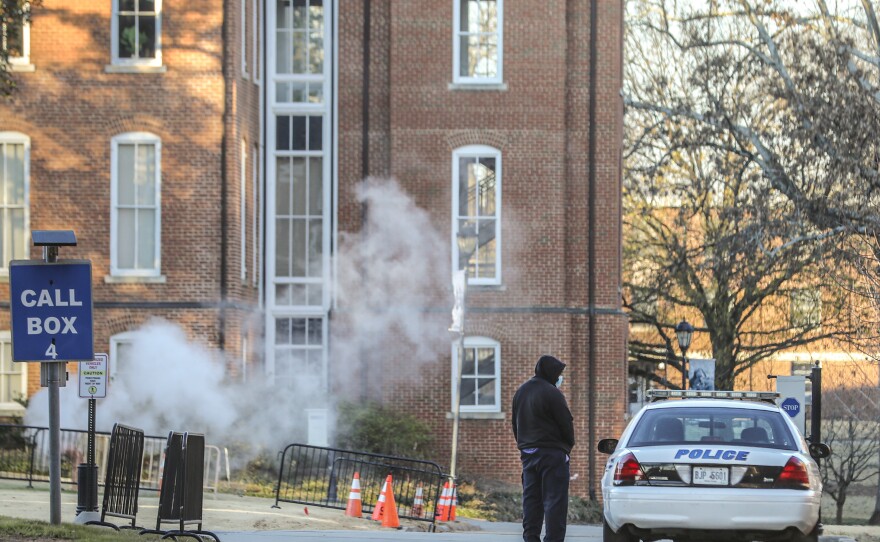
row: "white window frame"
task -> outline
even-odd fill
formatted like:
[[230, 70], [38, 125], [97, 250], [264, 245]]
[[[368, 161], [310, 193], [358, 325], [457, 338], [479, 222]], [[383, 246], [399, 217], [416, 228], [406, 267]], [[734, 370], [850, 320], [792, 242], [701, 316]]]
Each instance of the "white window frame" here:
[[[111, 263], [110, 272], [111, 276], [142, 277], [161, 277], [161, 212], [162, 208], [161, 195], [161, 139], [154, 134], [146, 132], [131, 132], [114, 136], [111, 141], [111, 220], [110, 243]], [[118, 265], [118, 251], [117, 247], [118, 227], [118, 148], [120, 144], [151, 144], [155, 146], [155, 162], [154, 166], [155, 176], [155, 214], [156, 218], [154, 228], [155, 241], [154, 246], [154, 257], [155, 267], [150, 269], [121, 269]]]
[[247, 279], [247, 169], [248, 149], [247, 142], [243, 137], [240, 147], [240, 241], [241, 245], [240, 260], [240, 279], [242, 283], [246, 283]]
[[459, 268], [459, 252], [457, 240], [457, 235], [459, 231], [459, 222], [463, 216], [458, 214], [459, 206], [459, 164], [461, 158], [481, 158], [490, 157], [495, 159], [496, 166], [495, 209], [496, 228], [495, 237], [496, 248], [495, 261], [495, 278], [468, 277], [468, 285], [502, 285], [502, 195], [502, 154], [500, 150], [486, 145], [471, 145], [454, 149], [452, 156], [452, 235], [451, 239], [452, 265], [452, 272], [455, 273]]
[[252, 190], [251, 198], [252, 202], [252, 225], [251, 230], [252, 242], [252, 265], [251, 282], [254, 287], [258, 286], [259, 265], [258, 260], [260, 249], [258, 224], [260, 211], [259, 206], [259, 166], [261, 153], [258, 145], [255, 145], [252, 163], [252, 180], [251, 178]]
[[[22, 144], [24, 148], [24, 234], [21, 240], [24, 247], [28, 247], [30, 244], [30, 183], [29, 177], [30, 171], [30, 150], [31, 142], [29, 137], [22, 133], [16, 132], [0, 132], [0, 144]], [[0, 257], [5, 261], [0, 261], [0, 277], [8, 277], [9, 273], [8, 262], [2, 252], [0, 252]], [[14, 259], [14, 255], [10, 254], [10, 259]], [[0, 251], [4, 249], [0, 244]]]
[[[24, 19], [22, 26], [22, 55], [17, 57], [13, 56], [8, 56], [8, 62], [13, 70], [18, 67], [30, 66], [30, 24], [28, 19]], [[0, 37], [4, 42], [0, 46], [6, 48], [6, 33], [5, 29], [0, 28]]]
[[247, 27], [247, 8], [248, 0], [240, 0], [241, 14], [240, 27], [241, 25], [241, 68], [242, 76], [245, 80], [249, 78], [248, 66]]
[[121, 332], [110, 337], [109, 368], [109, 375], [111, 382], [115, 377], [119, 363], [118, 348], [120, 343], [123, 343], [133, 345], [135, 341], [136, 332], [132, 331]]
[[453, 0], [454, 21], [453, 22], [453, 80], [454, 84], [470, 85], [499, 85], [503, 83], [503, 0], [496, 0], [497, 4], [497, 72], [495, 77], [468, 77], [461, 75], [460, 50], [461, 46], [460, 41], [461, 34], [465, 33], [461, 28], [461, 5], [464, 0]]
[[[460, 412], [501, 412], [501, 346], [499, 342], [488, 337], [476, 336], [466, 336], [464, 340], [464, 349], [481, 348], [493, 348], [495, 351], [495, 365], [494, 369], [495, 387], [495, 404], [491, 405], [460, 405]], [[457, 374], [458, 370], [459, 346], [460, 342], [456, 340], [452, 343], [451, 392], [451, 404], [454, 405], [458, 384]]]
[[162, 0], [155, 0], [156, 24], [156, 37], [155, 50], [156, 54], [155, 58], [121, 58], [119, 55], [120, 48], [119, 39], [119, 4], [120, 0], [112, 0], [111, 31], [111, 53], [112, 65], [117, 66], [131, 66], [162, 67]]
[[[10, 343], [10, 362], [13, 367], [21, 370], [21, 377], [22, 399], [28, 398], [28, 382], [27, 378], [28, 362], [15, 362], [11, 360], [11, 331], [3, 329], [0, 333], [0, 343]], [[24, 406], [17, 402], [12, 398], [8, 398], [8, 401], [0, 401], [0, 415], [22, 415], [26, 410]], [[7, 375], [0, 375], [0, 383], [2, 383], [4, 378], [7, 378]]]

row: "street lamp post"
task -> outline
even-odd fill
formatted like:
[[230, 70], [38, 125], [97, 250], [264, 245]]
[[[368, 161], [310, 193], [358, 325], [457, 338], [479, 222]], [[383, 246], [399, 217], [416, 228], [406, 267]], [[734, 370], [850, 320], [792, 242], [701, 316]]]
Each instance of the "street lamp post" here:
[[682, 389], [687, 390], [687, 359], [686, 354], [691, 342], [692, 337], [694, 330], [693, 326], [684, 319], [676, 326], [675, 330], [677, 337], [678, 343], [682, 353]]
[[460, 296], [460, 322], [457, 330], [459, 334], [458, 353], [456, 367], [455, 393], [453, 400], [453, 427], [451, 448], [450, 477], [454, 482], [456, 476], [457, 460], [457, 452], [459, 436], [460, 416], [461, 384], [463, 360], [465, 356], [465, 348], [464, 344], [467, 289], [467, 263], [470, 256], [476, 250], [477, 238], [474, 232], [468, 228], [462, 228], [458, 233], [456, 239], [459, 251], [461, 291]]

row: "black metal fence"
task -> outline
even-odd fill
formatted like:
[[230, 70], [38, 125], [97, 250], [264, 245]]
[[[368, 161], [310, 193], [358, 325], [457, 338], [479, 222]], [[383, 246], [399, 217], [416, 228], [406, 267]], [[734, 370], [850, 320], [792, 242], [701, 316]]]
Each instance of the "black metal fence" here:
[[[398, 514], [400, 518], [434, 523], [437, 503], [446, 477], [438, 464], [428, 461], [298, 444], [290, 444], [283, 451], [276, 491], [276, 508], [279, 502], [297, 503], [345, 510], [355, 472], [359, 473], [362, 507], [365, 515], [372, 512], [379, 498], [383, 484], [388, 475], [392, 475], [392, 488]], [[418, 505], [415, 501], [420, 488], [424, 504]]]
[[[31, 485], [35, 482], [49, 482], [49, 463], [48, 428], [13, 424], [0, 424], [0, 479], [25, 480]], [[87, 430], [61, 429], [61, 484], [77, 485], [77, 466], [85, 460], [87, 449]], [[140, 490], [159, 491], [163, 454], [166, 442], [166, 437], [145, 436], [140, 485]], [[206, 446], [204, 489], [217, 493], [220, 475], [221, 451], [217, 446]], [[101, 485], [105, 477], [109, 451], [110, 432], [96, 432], [95, 447], [96, 461], [99, 467], [98, 480]], [[228, 456], [226, 462], [228, 472]]]
[[87, 522], [114, 526], [105, 522], [107, 516], [131, 520], [131, 527], [135, 529], [135, 524], [138, 506], [139, 483], [142, 469], [141, 463], [144, 447], [144, 434], [141, 430], [115, 423], [110, 440], [110, 451], [105, 480], [105, 487], [100, 521]]

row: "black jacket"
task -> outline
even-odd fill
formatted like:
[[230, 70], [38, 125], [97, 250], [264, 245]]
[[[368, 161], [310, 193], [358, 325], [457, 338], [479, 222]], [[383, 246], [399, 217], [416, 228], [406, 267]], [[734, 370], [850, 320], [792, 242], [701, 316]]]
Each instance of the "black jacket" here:
[[535, 376], [520, 386], [513, 398], [512, 420], [513, 432], [519, 449], [538, 448], [559, 448], [569, 454], [575, 443], [573, 423], [573, 419], [564, 396], [555, 384], [565, 367], [564, 363], [552, 356], [545, 355], [540, 358], [535, 369]]

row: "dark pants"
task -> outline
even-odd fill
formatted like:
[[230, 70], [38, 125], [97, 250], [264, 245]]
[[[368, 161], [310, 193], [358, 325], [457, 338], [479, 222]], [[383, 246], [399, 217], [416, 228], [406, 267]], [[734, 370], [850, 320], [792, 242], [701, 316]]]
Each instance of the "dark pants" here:
[[549, 448], [540, 448], [530, 455], [521, 451], [523, 495], [523, 541], [528, 542], [540, 542], [542, 523], [546, 522], [545, 542], [563, 542], [565, 538], [568, 504], [568, 494], [570, 471], [564, 450]]

